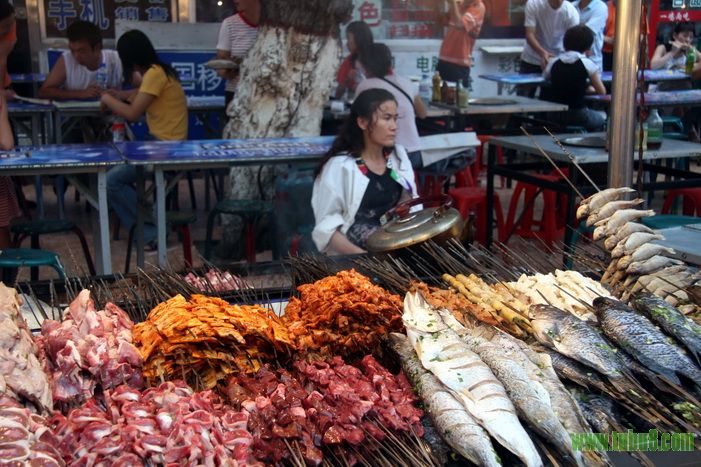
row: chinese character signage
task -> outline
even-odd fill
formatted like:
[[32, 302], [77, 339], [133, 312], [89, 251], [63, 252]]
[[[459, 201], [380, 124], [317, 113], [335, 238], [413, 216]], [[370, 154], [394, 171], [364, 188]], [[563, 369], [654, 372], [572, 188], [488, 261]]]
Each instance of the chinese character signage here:
[[65, 38], [65, 30], [74, 20], [83, 20], [95, 23], [103, 32], [103, 39], [115, 38], [115, 19], [135, 21], [172, 22], [171, 0], [44, 0], [44, 12], [47, 38]]

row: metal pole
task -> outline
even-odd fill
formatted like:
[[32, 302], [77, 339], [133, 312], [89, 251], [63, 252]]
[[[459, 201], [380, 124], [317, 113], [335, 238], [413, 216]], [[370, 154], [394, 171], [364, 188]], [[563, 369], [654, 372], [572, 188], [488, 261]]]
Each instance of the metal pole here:
[[642, 6], [641, 0], [617, 0], [616, 5], [615, 43], [614, 52], [612, 95], [609, 119], [609, 152], [608, 183], [609, 187], [632, 186], [634, 149], [634, 129], [636, 118], [636, 86], [637, 78], [636, 74], [640, 39], [640, 18]]

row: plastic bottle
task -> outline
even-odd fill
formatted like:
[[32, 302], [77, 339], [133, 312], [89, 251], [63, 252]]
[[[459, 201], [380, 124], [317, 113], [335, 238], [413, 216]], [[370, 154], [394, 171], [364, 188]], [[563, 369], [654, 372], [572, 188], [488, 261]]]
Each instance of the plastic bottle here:
[[116, 143], [120, 142], [124, 142], [126, 138], [126, 125], [123, 118], [117, 117], [113, 121], [111, 129], [112, 133], [113, 142]]
[[432, 84], [428, 74], [423, 74], [421, 80], [419, 84], [419, 94], [426, 104], [431, 101], [432, 95]]
[[103, 62], [98, 69], [96, 75], [96, 85], [103, 89], [107, 89], [108, 80], [107, 69], [107, 65]]
[[650, 112], [646, 121], [648, 130], [647, 143], [647, 147], [651, 149], [656, 149], [660, 147], [662, 143], [663, 129], [663, 121], [660, 116], [657, 109], [653, 108]]
[[690, 46], [686, 56], [685, 71], [685, 73], [691, 75], [693, 71], [695, 63], [696, 56], [694, 47]]
[[463, 86], [459, 80], [457, 86], [457, 103], [458, 107], [463, 108], [468, 107], [469, 103], [469, 89]]

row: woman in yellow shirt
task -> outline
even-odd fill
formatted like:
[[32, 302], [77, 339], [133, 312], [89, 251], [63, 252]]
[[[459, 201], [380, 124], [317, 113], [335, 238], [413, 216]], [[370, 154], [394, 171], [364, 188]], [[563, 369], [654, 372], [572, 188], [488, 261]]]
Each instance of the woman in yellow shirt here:
[[[124, 102], [106, 92], [101, 95], [101, 103], [115, 114], [135, 122], [145, 113], [150, 136], [158, 140], [183, 140], [187, 138], [188, 124], [187, 100], [175, 70], [169, 65], [164, 63], [159, 59], [151, 42], [145, 34], [138, 30], [130, 30], [121, 36], [117, 43], [117, 48], [123, 67], [125, 82], [130, 81], [135, 71], [142, 76], [138, 89], [128, 102]], [[135, 223], [138, 205], [136, 192], [133, 185], [136, 180], [136, 167], [128, 164], [113, 168], [107, 174], [107, 192], [110, 205], [114, 210], [125, 229], [129, 230]], [[156, 250], [157, 229], [151, 222], [144, 225], [144, 240], [149, 250]]]
[[129, 30], [118, 39], [117, 48], [124, 72], [125, 82], [130, 81], [135, 71], [142, 76], [138, 91], [128, 102], [123, 102], [105, 91], [100, 101], [115, 114], [135, 122], [145, 113], [150, 134], [158, 140], [182, 140], [187, 138], [188, 123], [187, 100], [175, 70], [169, 65], [162, 62], [158, 57], [152, 44], [146, 35], [138, 30]]

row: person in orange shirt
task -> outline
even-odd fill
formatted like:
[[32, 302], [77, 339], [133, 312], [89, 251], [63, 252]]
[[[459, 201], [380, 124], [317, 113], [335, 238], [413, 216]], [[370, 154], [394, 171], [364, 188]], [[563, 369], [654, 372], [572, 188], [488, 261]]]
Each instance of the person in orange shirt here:
[[480, 33], [485, 14], [485, 6], [482, 0], [447, 0], [449, 4], [449, 16], [448, 29], [442, 42], [439, 54], [439, 59], [436, 69], [444, 81], [455, 82], [460, 81], [465, 88], [469, 86], [470, 69], [472, 65], [472, 53], [475, 42]]
[[604, 32], [604, 43], [602, 49], [603, 67], [603, 71], [612, 71], [613, 65], [613, 53], [615, 29], [616, 7], [616, 0], [609, 0], [607, 4], [608, 10], [608, 15]]
[[8, 57], [14, 47], [17, 40], [15, 15], [13, 6], [6, 0], [0, 0], [0, 76], [2, 80], [2, 94], [7, 98], [13, 99], [14, 93], [10, 88], [11, 80], [7, 68], [7, 63]]

